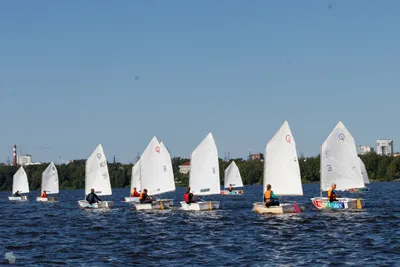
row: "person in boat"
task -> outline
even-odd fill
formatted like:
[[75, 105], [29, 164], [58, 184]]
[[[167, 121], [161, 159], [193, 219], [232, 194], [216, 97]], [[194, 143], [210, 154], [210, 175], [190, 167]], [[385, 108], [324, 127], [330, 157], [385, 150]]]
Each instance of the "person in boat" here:
[[91, 191], [92, 192], [88, 194], [86, 198], [86, 200], [90, 203], [88, 204], [99, 203], [97, 202], [102, 201], [97, 195], [96, 193], [95, 195], [95, 191], [92, 187]]
[[18, 190], [14, 193], [14, 195], [12, 196], [17, 197], [21, 197], [21, 196]]
[[132, 192], [131, 193], [131, 197], [139, 197], [140, 195], [137, 191], [136, 187], [134, 187]]
[[47, 198], [46, 190], [45, 192], [44, 190], [41, 196], [43, 198]]
[[271, 206], [279, 206], [280, 204], [277, 197], [275, 196], [273, 191], [271, 189], [271, 185], [269, 184], [268, 183], [267, 188], [264, 194], [264, 199], [265, 205], [268, 209]]
[[147, 193], [148, 192], [147, 189], [144, 189], [142, 193], [140, 194], [139, 199], [141, 204], [148, 203], [152, 203], [153, 201], [154, 200], [150, 198]]
[[229, 192], [232, 192], [233, 190], [232, 184], [231, 183], [228, 189]]
[[331, 186], [331, 187], [328, 191], [328, 199], [330, 202], [339, 201], [335, 198], [340, 196], [336, 192], [335, 188], [336, 190], [336, 184], [333, 183]]
[[[186, 191], [184, 195], [184, 201], [188, 204], [192, 203], [196, 203], [198, 201], [194, 200], [193, 201], [194, 196], [193, 193], [190, 192], [191, 189], [188, 185], [186, 188]], [[197, 200], [199, 200], [198, 197]]]

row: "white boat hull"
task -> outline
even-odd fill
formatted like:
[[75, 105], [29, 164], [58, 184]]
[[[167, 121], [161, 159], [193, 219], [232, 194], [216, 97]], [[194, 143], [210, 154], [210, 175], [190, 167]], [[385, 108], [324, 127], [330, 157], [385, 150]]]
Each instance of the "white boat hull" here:
[[221, 193], [221, 195], [243, 195], [244, 193], [244, 191], [242, 190], [234, 190], [231, 192], [228, 190], [223, 190], [219, 193]]
[[55, 200], [55, 198], [53, 197], [48, 197], [44, 198], [42, 197], [38, 197], [37, 196], [36, 201], [43, 202], [54, 202]]
[[311, 200], [314, 206], [319, 209], [361, 209], [364, 207], [365, 203], [365, 199], [347, 198], [337, 198], [338, 201], [331, 202], [326, 198], [317, 197], [315, 198], [311, 198]]
[[125, 197], [124, 200], [125, 198], [125, 202], [129, 202], [140, 203], [139, 197]]
[[134, 207], [135, 206], [137, 210], [160, 210], [169, 209], [173, 204], [173, 200], [166, 199], [164, 200], [158, 200], [154, 201], [151, 203], [146, 203], [142, 204], [138, 203], [134, 203]]
[[79, 200], [78, 203], [81, 208], [91, 208], [95, 209], [108, 208], [113, 208], [113, 201], [102, 201], [97, 203], [89, 204], [88, 201], [84, 200]]
[[208, 210], [219, 209], [220, 203], [219, 201], [202, 201], [188, 204], [184, 201], [181, 201], [180, 203], [183, 210], [193, 210], [197, 211]]
[[16, 197], [12, 196], [7, 198], [11, 201], [26, 201], [28, 200], [27, 196]]
[[[268, 208], [264, 205], [266, 204], [262, 202], [258, 202], [253, 204], [253, 211], [260, 214], [267, 214], [265, 213], [273, 214], [296, 213], [294, 203], [282, 203], [278, 206], [271, 206]], [[300, 210], [300, 212], [304, 212], [305, 208], [305, 204], [297, 204]]]

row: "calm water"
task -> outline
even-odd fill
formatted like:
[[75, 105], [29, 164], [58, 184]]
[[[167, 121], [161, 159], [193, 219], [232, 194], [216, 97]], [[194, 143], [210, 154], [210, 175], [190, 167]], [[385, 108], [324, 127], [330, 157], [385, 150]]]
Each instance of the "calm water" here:
[[[33, 266], [123, 266], [141, 264], [152, 266], [251, 266], [342, 266], [346, 265], [363, 266], [400, 266], [400, 199], [398, 195], [400, 183], [372, 183], [370, 192], [363, 195], [366, 199], [367, 205], [363, 211], [319, 211], [314, 209], [309, 198], [318, 195], [319, 185], [304, 185], [305, 196], [295, 200], [307, 204], [306, 211], [300, 215], [258, 215], [251, 212], [253, 202], [261, 200], [262, 186], [246, 186], [244, 196], [213, 197], [222, 201], [220, 210], [201, 212], [183, 212], [177, 208], [161, 211], [136, 212], [130, 205], [120, 201], [122, 197], [129, 195], [129, 189], [113, 189], [113, 196], [108, 198], [115, 200], [115, 208], [108, 211], [79, 209], [76, 202], [83, 197], [83, 190], [60, 191], [60, 203], [51, 204], [32, 201], [40, 192], [31, 192], [30, 197], [31, 201], [24, 203], [11, 203], [6, 199], [11, 192], [0, 192], [1, 219], [0, 224], [0, 265], [8, 264], [3, 255], [12, 251], [16, 258], [16, 265]], [[178, 201], [181, 200], [184, 189], [179, 187], [176, 193], [170, 195]]]

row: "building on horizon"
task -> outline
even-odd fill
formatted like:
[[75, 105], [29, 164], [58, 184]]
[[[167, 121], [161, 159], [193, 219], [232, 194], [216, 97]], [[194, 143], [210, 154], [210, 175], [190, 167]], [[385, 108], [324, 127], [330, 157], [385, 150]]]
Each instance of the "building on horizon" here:
[[32, 156], [28, 154], [23, 155], [19, 156], [17, 158], [17, 164], [18, 164], [23, 166], [28, 165], [32, 163]]
[[188, 161], [180, 165], [179, 166], [179, 172], [183, 174], [188, 174], [190, 170], [190, 161]]
[[359, 153], [360, 155], [364, 155], [370, 153], [374, 151], [373, 147], [366, 145], [360, 145]]
[[387, 139], [379, 139], [381, 140], [377, 140], [377, 147], [376, 152], [378, 155], [382, 155], [391, 156], [393, 153], [393, 140]]
[[253, 160], [264, 160], [264, 154], [262, 153], [258, 153], [254, 154], [251, 154], [251, 155], [250, 159]]

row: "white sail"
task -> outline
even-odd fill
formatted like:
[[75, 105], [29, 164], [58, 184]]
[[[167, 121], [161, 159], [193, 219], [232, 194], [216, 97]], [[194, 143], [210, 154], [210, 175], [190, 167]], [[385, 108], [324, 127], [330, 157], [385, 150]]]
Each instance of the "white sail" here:
[[360, 168], [362, 173], [364, 184], [369, 184], [369, 182], [370, 184], [368, 175], [365, 165], [361, 159], [361, 158], [358, 157], [360, 165]]
[[299, 164], [297, 156], [296, 145], [287, 120], [281, 127], [269, 142], [266, 147], [264, 166], [264, 186], [263, 191], [267, 190], [265, 185], [270, 184], [275, 195], [284, 196], [298, 196], [303, 195]]
[[95, 150], [91, 155], [86, 162], [86, 167], [85, 174], [86, 172], [85, 187], [85, 193], [89, 194], [92, 187], [94, 189], [96, 194], [101, 196], [106, 195], [112, 195], [112, 193], [109, 173], [108, 170], [107, 160], [105, 155], [101, 144], [99, 144]]
[[233, 187], [243, 187], [243, 184], [239, 169], [234, 161], [231, 162], [231, 163], [225, 170], [224, 187], [227, 188], [231, 185]]
[[190, 173], [189, 184], [191, 188], [195, 195], [205, 195], [220, 194], [220, 183], [219, 164], [217, 148], [213, 137], [210, 132], [206, 137], [191, 154]]
[[19, 191], [19, 193], [29, 193], [28, 177], [23, 167], [21, 166], [18, 171], [14, 174], [13, 179], [13, 186], [12, 191], [13, 195], [16, 191]]
[[42, 174], [42, 185], [41, 192], [46, 191], [46, 194], [55, 194], [59, 193], [59, 188], [58, 173], [56, 167], [53, 162], [51, 162]]
[[143, 153], [141, 157], [140, 165], [141, 169], [141, 185], [143, 190], [147, 189], [149, 195], [154, 195], [174, 191], [175, 187], [172, 169], [172, 165], [169, 153], [165, 147], [162, 143], [160, 144], [156, 137], [153, 137], [149, 144]]
[[139, 159], [132, 168], [131, 181], [131, 193], [133, 190], [136, 186], [137, 192], [141, 192], [142, 189], [141, 184], [141, 176], [140, 159]]
[[321, 191], [328, 191], [332, 183], [336, 183], [336, 190], [345, 190], [353, 188], [360, 188], [364, 187], [364, 184], [358, 159], [355, 143], [353, 138], [341, 121], [337, 125], [322, 145], [321, 154]]

